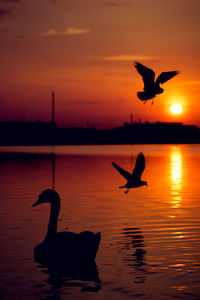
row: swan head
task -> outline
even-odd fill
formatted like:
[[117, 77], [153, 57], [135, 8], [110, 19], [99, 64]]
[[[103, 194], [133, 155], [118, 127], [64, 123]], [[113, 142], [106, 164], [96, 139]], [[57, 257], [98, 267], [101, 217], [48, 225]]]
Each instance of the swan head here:
[[40, 204], [45, 203], [52, 203], [56, 201], [60, 201], [60, 199], [59, 195], [55, 190], [51, 189], [47, 189], [40, 193], [40, 194], [37, 201], [34, 203], [33, 203], [32, 207], [34, 207]]

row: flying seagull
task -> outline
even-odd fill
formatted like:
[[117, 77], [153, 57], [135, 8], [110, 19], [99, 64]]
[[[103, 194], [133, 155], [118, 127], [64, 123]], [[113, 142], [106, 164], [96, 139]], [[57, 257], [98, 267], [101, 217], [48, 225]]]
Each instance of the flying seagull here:
[[[162, 89], [159, 85], [164, 83], [178, 74], [180, 73], [177, 71], [162, 72], [157, 78], [155, 81], [155, 72], [151, 69], [147, 67], [136, 61], [134, 65], [139, 74], [142, 76], [144, 84], [144, 91], [140, 92], [137, 93], [138, 98], [142, 101], [146, 101], [144, 103], [148, 100], [152, 99], [158, 94], [159, 94], [163, 93], [164, 89]], [[152, 104], [153, 104], [153, 100], [152, 100]]]
[[133, 170], [132, 174], [125, 170], [119, 166], [114, 162], [112, 162], [113, 167], [127, 180], [127, 183], [123, 186], [119, 186], [119, 188], [126, 188], [128, 189], [124, 192], [127, 193], [128, 193], [130, 188], [141, 187], [139, 186], [147, 185], [147, 182], [141, 180], [141, 176], [145, 168], [145, 158], [142, 152], [140, 152], [137, 157], [134, 170]]

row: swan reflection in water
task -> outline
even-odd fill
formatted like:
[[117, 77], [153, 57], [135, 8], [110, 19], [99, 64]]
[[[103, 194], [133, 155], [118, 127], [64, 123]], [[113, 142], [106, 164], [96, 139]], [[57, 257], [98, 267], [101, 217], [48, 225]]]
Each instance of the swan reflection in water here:
[[60, 198], [58, 193], [52, 189], [47, 189], [40, 194], [38, 199], [32, 206], [34, 207], [43, 203], [50, 203], [51, 207], [49, 222], [46, 236], [43, 242], [37, 245], [34, 249], [34, 258], [40, 264], [39, 266], [43, 268], [48, 268], [43, 272], [48, 273], [49, 277], [48, 281], [53, 287], [60, 288], [63, 286], [72, 286], [72, 280], [91, 281], [95, 282], [95, 286], [90, 287], [85, 283], [76, 285], [82, 288], [81, 290], [98, 292], [101, 287], [101, 282], [98, 275], [98, 270], [95, 261], [96, 254], [98, 250], [101, 238], [101, 233], [99, 232], [95, 234], [90, 231], [84, 231], [78, 234], [71, 232], [57, 232], [57, 225], [60, 206]]
[[128, 252], [124, 260], [129, 263], [128, 264], [129, 266], [133, 268], [137, 271], [137, 275], [135, 278], [135, 283], [144, 283], [145, 281], [146, 275], [145, 277], [146, 272], [145, 267], [146, 265], [145, 260], [146, 250], [144, 250], [145, 245], [144, 244], [144, 237], [140, 228], [130, 228], [126, 227], [128, 228], [123, 228], [123, 230], [122, 234], [124, 235], [124, 239], [121, 243]]

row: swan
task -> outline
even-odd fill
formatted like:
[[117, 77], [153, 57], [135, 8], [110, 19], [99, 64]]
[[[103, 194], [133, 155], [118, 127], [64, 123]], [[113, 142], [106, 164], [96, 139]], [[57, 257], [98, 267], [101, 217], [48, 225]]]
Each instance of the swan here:
[[34, 207], [43, 203], [50, 203], [51, 206], [49, 222], [47, 231], [46, 236], [43, 242], [37, 245], [34, 249], [34, 256], [35, 260], [45, 263], [46, 262], [48, 263], [54, 261], [73, 263], [75, 262], [78, 264], [84, 262], [94, 261], [98, 250], [101, 238], [101, 233], [99, 232], [95, 234], [90, 231], [84, 231], [80, 233], [67, 232], [57, 232], [57, 225], [58, 217], [60, 209], [60, 196], [55, 190], [51, 189], [47, 189], [40, 193], [38, 200], [32, 205]]
[[127, 193], [128, 193], [130, 188], [141, 187], [139, 186], [147, 185], [147, 182], [141, 180], [141, 176], [145, 168], [145, 158], [142, 152], [140, 152], [137, 157], [134, 170], [133, 170], [132, 174], [122, 168], [114, 162], [112, 162], [113, 167], [127, 180], [127, 183], [123, 186], [118, 187], [121, 188], [126, 188], [128, 189], [124, 192]]
[[[180, 73], [177, 71], [162, 72], [157, 78], [155, 82], [155, 72], [151, 69], [147, 67], [136, 61], [134, 65], [139, 74], [141, 75], [144, 83], [144, 91], [140, 92], [137, 93], [138, 98], [142, 101], [146, 101], [144, 103], [148, 100], [155, 98], [156, 95], [159, 94], [163, 93], [164, 89], [162, 89], [159, 85], [164, 83], [170, 79]], [[153, 100], [152, 103], [153, 105]]]

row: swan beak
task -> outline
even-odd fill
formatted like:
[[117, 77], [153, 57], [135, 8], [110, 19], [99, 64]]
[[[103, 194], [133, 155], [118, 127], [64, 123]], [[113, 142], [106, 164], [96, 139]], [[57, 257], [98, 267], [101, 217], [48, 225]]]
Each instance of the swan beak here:
[[43, 202], [39, 199], [34, 203], [33, 203], [32, 207], [34, 207], [42, 203]]

